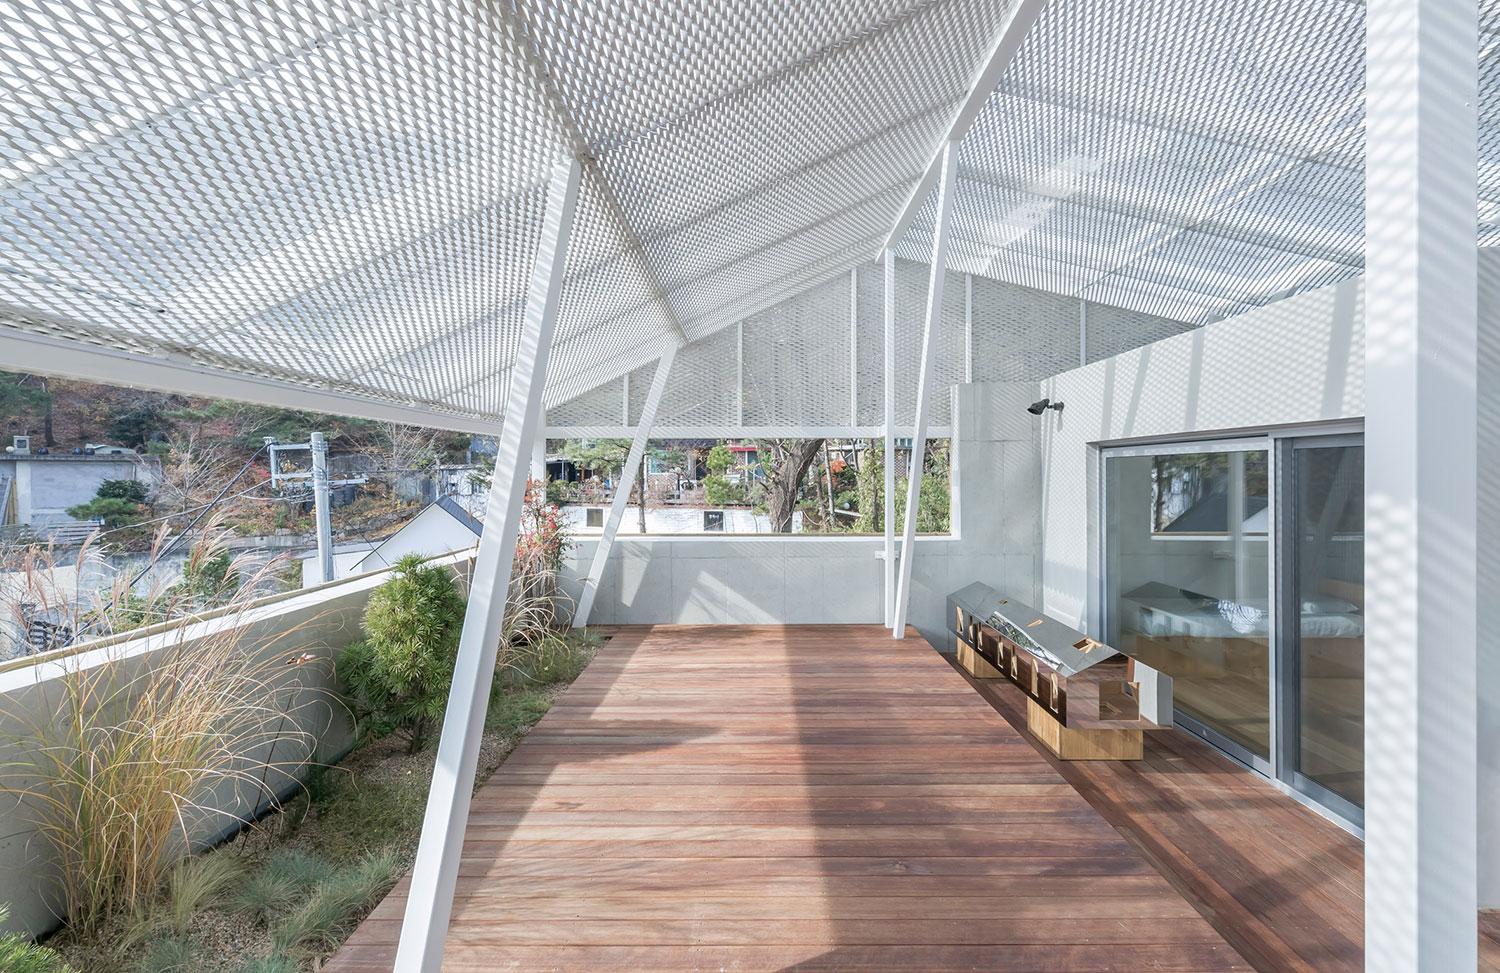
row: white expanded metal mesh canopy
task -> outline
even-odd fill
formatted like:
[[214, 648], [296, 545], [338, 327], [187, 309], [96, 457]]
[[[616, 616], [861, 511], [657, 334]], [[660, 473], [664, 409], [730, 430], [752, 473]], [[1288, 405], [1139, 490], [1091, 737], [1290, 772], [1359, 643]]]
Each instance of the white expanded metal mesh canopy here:
[[[551, 170], [570, 155], [583, 161], [583, 180], [548, 382], [549, 422], [579, 427], [627, 422], [662, 348], [685, 342], [661, 416], [664, 426], [869, 426], [880, 422], [880, 267], [872, 262], [1013, 10], [997, 0], [901, 0], [652, 2], [648, 0], [308, 0], [304, 2], [5, 0], [0, 14], [0, 334], [38, 336], [340, 395], [350, 402], [414, 406], [452, 423], [492, 429], [506, 393]], [[1040, 377], [1077, 363], [1081, 331], [1092, 358], [1358, 273], [1362, 262], [1362, 6], [1350, 0], [1050, 0], [962, 144], [938, 377]], [[1480, 236], [1490, 243], [1500, 219], [1497, 20], [1487, 2], [1482, 37]], [[901, 264], [897, 359], [914, 371], [926, 270]], [[897, 252], [924, 260], [932, 231], [930, 212], [912, 223]], [[909, 416], [914, 389], [900, 388], [898, 414]]]

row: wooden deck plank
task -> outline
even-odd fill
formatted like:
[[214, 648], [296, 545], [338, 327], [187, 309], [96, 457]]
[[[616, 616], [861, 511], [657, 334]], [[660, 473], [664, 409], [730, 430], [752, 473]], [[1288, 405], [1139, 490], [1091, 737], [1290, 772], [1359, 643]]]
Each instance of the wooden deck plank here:
[[[1208, 921], [1014, 729], [922, 640], [893, 641], [882, 627], [666, 627], [622, 630], [474, 798], [444, 967], [451, 970], [538, 969], [840, 969], [1215, 970], [1248, 968]], [[403, 881], [324, 968], [331, 973], [390, 971], [408, 884]]]

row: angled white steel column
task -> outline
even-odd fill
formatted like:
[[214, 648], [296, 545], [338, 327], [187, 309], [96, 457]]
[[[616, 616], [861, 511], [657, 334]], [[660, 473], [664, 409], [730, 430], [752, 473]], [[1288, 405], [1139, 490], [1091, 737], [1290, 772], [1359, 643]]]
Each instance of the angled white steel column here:
[[896, 269], [894, 251], [886, 250], [883, 256], [883, 416], [884, 424], [883, 515], [884, 537], [883, 590], [884, 624], [889, 628], [894, 622], [896, 586], [895, 507], [895, 413]]
[[1371, 971], [1450, 971], [1475, 969], [1477, 960], [1476, 661], [1476, 307], [1477, 5], [1475, 0], [1368, 0], [1366, 56], [1366, 207], [1365, 656], [1370, 670], [1365, 682], [1365, 963]]
[[579, 182], [579, 164], [572, 160], [554, 173], [528, 296], [525, 323], [511, 376], [485, 522], [476, 556], [460, 643], [394, 968], [407, 973], [439, 973], [473, 787], [478, 752], [507, 601], [532, 442], [541, 433], [543, 392]]
[[629, 452], [624, 463], [618, 485], [575, 610], [572, 626], [581, 629], [587, 625], [612, 546], [626, 511], [631, 490], [644, 457], [644, 452], [677, 350], [674, 346], [667, 350], [658, 361]]
[[954, 196], [959, 142], [948, 142], [942, 153], [938, 189], [938, 206], [932, 247], [927, 305], [924, 324], [921, 362], [918, 379], [911, 451], [896, 602], [892, 625], [893, 638], [904, 638], [909, 605], [911, 581], [915, 550], [915, 536], [925, 452], [929, 400], [936, 354], [936, 336], [941, 320], [949, 226]]

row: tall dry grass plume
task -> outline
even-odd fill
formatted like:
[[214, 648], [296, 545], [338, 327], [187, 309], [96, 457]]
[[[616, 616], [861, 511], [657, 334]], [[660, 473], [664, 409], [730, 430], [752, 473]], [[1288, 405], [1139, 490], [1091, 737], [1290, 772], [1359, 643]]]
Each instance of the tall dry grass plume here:
[[[50, 549], [27, 551], [21, 568], [27, 597], [84, 640], [44, 656], [26, 670], [36, 682], [0, 698], [0, 800], [23, 802], [38, 834], [60, 861], [58, 892], [65, 918], [82, 932], [158, 893], [178, 860], [192, 847], [254, 817], [309, 760], [316, 740], [306, 731], [331, 703], [307, 679], [313, 661], [301, 626], [270, 631], [255, 623], [256, 598], [274, 587], [275, 561], [258, 565], [231, 556], [222, 527], [212, 523], [191, 546], [181, 581], [132, 587], [129, 573], [85, 596], [76, 579], [102, 561], [96, 545], [84, 545], [63, 579]], [[181, 622], [151, 634], [150, 652], [140, 651], [142, 641], [116, 638], [127, 631], [169, 620]]]

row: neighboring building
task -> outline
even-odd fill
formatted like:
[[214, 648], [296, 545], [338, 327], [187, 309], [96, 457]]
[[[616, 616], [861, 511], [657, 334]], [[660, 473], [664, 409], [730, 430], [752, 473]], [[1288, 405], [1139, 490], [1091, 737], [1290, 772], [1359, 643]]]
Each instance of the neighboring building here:
[[122, 447], [89, 447], [94, 451], [60, 452], [26, 452], [13, 448], [0, 456], [0, 525], [15, 524], [36, 528], [52, 527], [78, 523], [66, 512], [69, 508], [92, 500], [105, 480], [141, 480], [152, 486], [159, 480], [159, 462], [153, 457], [144, 457]]
[[[433, 556], [471, 547], [477, 544], [483, 523], [465, 509], [461, 498], [444, 497], [426, 507], [411, 520], [384, 540], [372, 544], [344, 545], [336, 548], [334, 554], [334, 576], [339, 579], [388, 568], [406, 554]], [[320, 583], [316, 550], [298, 554], [302, 567], [302, 587], [310, 587]]]
[[353, 566], [350, 575], [385, 569], [407, 554], [430, 556], [475, 546], [482, 531], [482, 523], [452, 497], [443, 497], [425, 508], [410, 521], [382, 542]]

